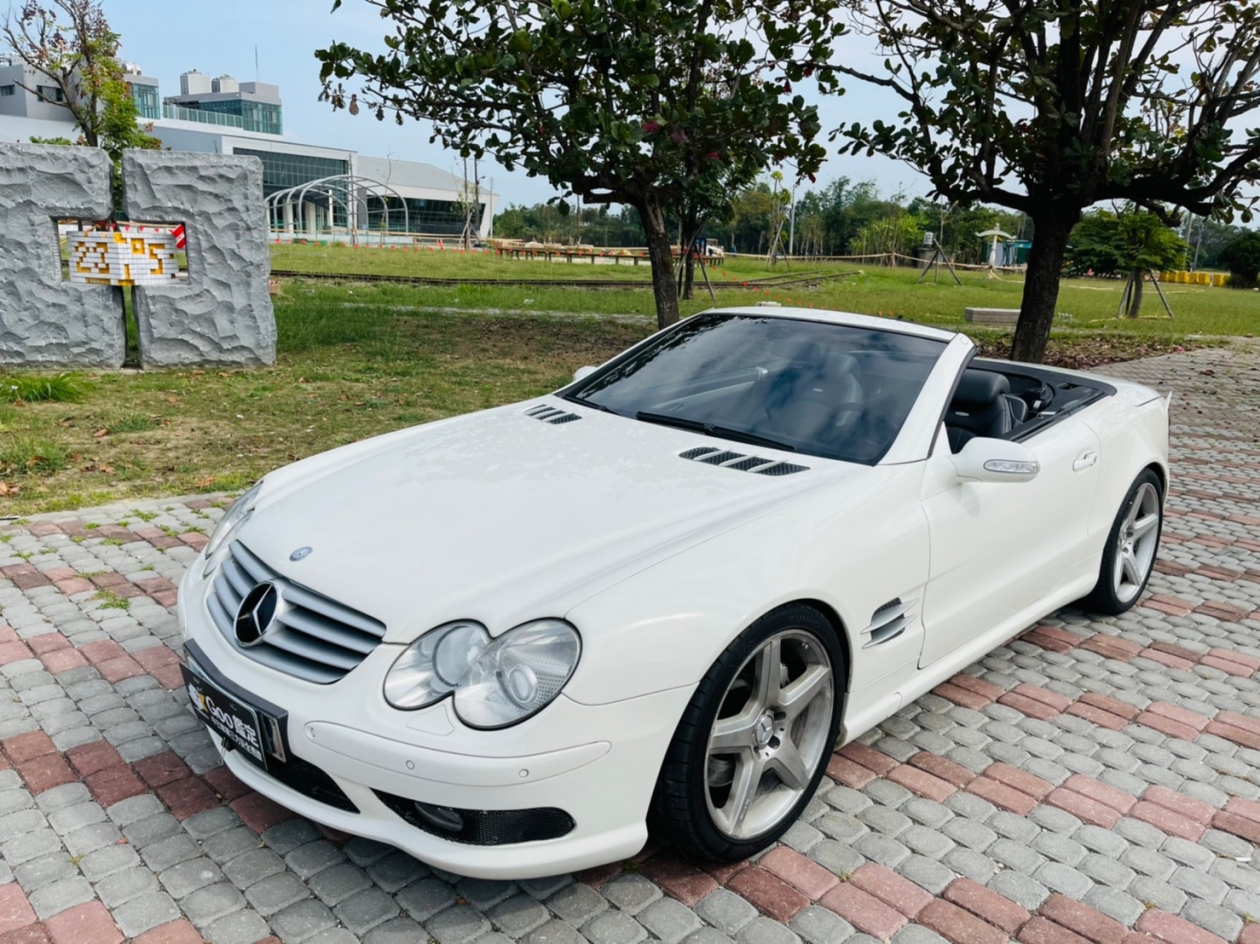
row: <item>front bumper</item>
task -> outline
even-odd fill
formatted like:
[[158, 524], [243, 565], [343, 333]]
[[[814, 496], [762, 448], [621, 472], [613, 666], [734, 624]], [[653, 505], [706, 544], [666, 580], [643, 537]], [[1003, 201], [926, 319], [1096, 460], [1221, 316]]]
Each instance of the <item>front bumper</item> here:
[[[358, 814], [320, 801], [274, 778], [213, 736], [231, 772], [250, 787], [303, 816], [342, 831], [392, 844], [432, 865], [465, 876], [492, 879], [534, 878], [590, 867], [630, 857], [645, 844], [647, 808], [664, 753], [693, 690], [690, 686], [600, 706], [583, 705], [563, 696], [524, 723], [499, 731], [478, 731], [464, 727], [445, 701], [422, 711], [406, 712], [391, 708], [380, 693], [384, 674], [403, 647], [383, 644], [344, 678], [327, 686], [306, 682], [249, 660], [224, 638], [209, 617], [205, 601], [210, 582], [200, 579], [204, 561], [199, 557], [186, 575], [179, 597], [179, 619], [204, 671], [231, 684], [232, 692], [258, 704], [278, 706], [286, 714], [287, 753], [327, 774], [359, 810]], [[496, 845], [474, 845], [445, 839], [410, 825], [381, 800], [376, 791], [437, 806], [483, 811], [509, 811], [548, 808], [563, 810], [575, 823], [561, 838]]]

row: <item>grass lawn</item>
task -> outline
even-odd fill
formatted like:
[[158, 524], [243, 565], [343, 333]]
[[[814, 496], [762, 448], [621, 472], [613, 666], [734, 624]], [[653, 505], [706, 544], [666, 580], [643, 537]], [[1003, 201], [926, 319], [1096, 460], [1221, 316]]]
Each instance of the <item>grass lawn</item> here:
[[[280, 354], [275, 368], [247, 371], [195, 370], [85, 373], [86, 390], [79, 402], [8, 402], [0, 395], [0, 516], [67, 509], [138, 497], [236, 489], [289, 461], [388, 430], [530, 397], [562, 385], [578, 365], [598, 363], [646, 335], [655, 327], [650, 292], [643, 290], [479, 286], [427, 288], [379, 283], [334, 283], [293, 280], [276, 301]], [[1052, 361], [1081, 366], [1155, 353], [1193, 342], [1188, 336], [1251, 334], [1260, 321], [1260, 295], [1222, 289], [1170, 286], [1176, 321], [1156, 317], [1158, 301], [1151, 292], [1146, 317], [1135, 322], [1114, 320], [1119, 284], [1075, 280], [1064, 285], [1059, 310], [1071, 313], [1052, 338]], [[964, 274], [964, 286], [915, 282], [915, 271], [872, 268], [832, 280], [756, 293], [728, 286], [718, 292], [718, 305], [752, 304], [762, 299], [888, 315], [961, 328], [965, 305], [1018, 306], [1020, 284]], [[363, 266], [441, 266], [443, 276], [522, 278], [553, 277], [582, 267], [445, 253], [280, 247], [283, 252], [358, 259]], [[724, 268], [729, 282], [768, 275], [761, 260], [740, 260]], [[1004, 331], [969, 331], [990, 354], [1001, 354], [1009, 342]], [[835, 264], [793, 267], [803, 275], [837, 272]], [[688, 314], [714, 305], [704, 293], [683, 306]], [[604, 279], [616, 267], [586, 265]]]

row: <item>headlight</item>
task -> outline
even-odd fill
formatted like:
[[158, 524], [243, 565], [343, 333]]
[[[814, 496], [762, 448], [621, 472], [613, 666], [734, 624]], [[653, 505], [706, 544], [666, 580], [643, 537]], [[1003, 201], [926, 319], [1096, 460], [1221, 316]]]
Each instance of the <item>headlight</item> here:
[[229, 536], [249, 518], [253, 511], [259, 493], [263, 484], [261, 480], [239, 497], [218, 522], [205, 549], [205, 555], [209, 562], [203, 573], [203, 577], [209, 576], [218, 564], [215, 554], [227, 543]]
[[452, 693], [455, 712], [470, 727], [487, 729], [507, 726], [528, 718], [551, 702], [571, 677], [580, 655], [580, 640], [576, 629], [560, 619], [546, 619], [525, 624], [492, 639], [481, 624], [463, 621], [447, 624], [424, 635], [400, 655], [385, 678], [384, 695], [392, 706], [408, 710], [425, 707]]

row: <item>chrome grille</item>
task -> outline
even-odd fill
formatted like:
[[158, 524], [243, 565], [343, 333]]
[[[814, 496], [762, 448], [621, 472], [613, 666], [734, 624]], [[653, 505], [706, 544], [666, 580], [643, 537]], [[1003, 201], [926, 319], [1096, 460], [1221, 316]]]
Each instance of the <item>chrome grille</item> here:
[[[379, 645], [386, 629], [383, 623], [281, 577], [239, 541], [232, 541], [215, 577], [207, 605], [213, 621], [225, 638], [240, 654], [279, 671], [319, 684], [336, 682], [357, 666]], [[286, 605], [276, 616], [278, 627], [268, 632], [259, 643], [247, 647], [240, 644], [235, 634], [234, 621], [242, 600], [251, 589], [262, 582], [275, 585]]]

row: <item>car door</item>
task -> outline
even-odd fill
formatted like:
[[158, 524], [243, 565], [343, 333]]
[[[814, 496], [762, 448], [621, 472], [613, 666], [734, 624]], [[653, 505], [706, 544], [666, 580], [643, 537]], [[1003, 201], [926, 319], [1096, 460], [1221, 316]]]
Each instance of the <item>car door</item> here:
[[931, 559], [923, 613], [925, 639], [920, 665], [925, 667], [1051, 593], [1061, 585], [1084, 550], [1092, 501], [1098, 483], [1100, 443], [1095, 432], [1078, 419], [1069, 415], [1021, 443], [1036, 456], [1041, 468], [1034, 479], [1024, 482], [963, 482], [956, 473], [943, 427], [925, 467], [922, 501], [928, 522]]

